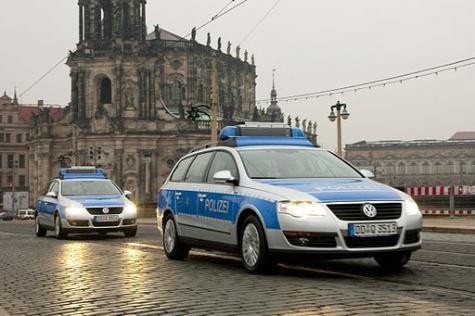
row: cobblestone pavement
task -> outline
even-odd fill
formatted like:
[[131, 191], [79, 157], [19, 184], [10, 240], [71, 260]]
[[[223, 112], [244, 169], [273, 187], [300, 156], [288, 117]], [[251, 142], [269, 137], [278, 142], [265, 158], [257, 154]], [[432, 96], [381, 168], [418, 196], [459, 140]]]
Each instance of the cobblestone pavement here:
[[95, 236], [75, 237], [71, 240], [59, 241], [51, 237], [37, 239], [32, 232], [32, 223], [0, 223], [0, 314], [23, 315], [155, 315], [159, 314], [178, 315], [257, 315], [469, 315], [475, 310], [475, 279], [474, 274], [475, 236], [424, 234], [426, 244], [423, 250], [415, 254], [414, 260], [400, 273], [383, 272], [370, 259], [356, 260], [324, 261], [306, 264], [302, 267], [294, 265], [283, 265], [270, 275], [260, 276], [246, 274], [236, 257], [214, 253], [196, 251], [184, 262], [167, 261], [159, 244], [159, 234], [153, 226], [141, 226], [138, 238], [127, 239], [116, 236], [105, 238]]

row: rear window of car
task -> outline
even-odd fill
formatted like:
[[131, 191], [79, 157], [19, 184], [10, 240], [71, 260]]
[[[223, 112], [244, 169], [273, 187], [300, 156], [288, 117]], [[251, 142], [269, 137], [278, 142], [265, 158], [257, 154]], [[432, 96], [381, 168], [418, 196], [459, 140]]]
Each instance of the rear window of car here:
[[176, 168], [171, 178], [171, 181], [175, 182], [179, 182], [184, 180], [183, 179], [187, 171], [189, 166], [193, 160], [194, 156], [192, 156], [181, 161]]

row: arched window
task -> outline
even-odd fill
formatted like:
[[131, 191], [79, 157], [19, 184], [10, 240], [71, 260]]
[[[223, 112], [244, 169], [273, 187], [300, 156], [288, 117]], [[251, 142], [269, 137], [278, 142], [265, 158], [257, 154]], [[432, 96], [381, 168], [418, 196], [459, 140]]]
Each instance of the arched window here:
[[171, 99], [174, 101], [178, 102], [182, 100], [184, 96], [184, 93], [182, 85], [180, 81], [176, 80], [175, 80], [172, 85], [171, 90]]
[[456, 173], [455, 166], [454, 162], [450, 161], [449, 161], [446, 166], [446, 174], [452, 174]]
[[419, 174], [419, 168], [416, 162], [413, 162], [410, 164], [409, 173], [415, 175]]
[[422, 165], [422, 173], [426, 175], [429, 174], [430, 174], [430, 165], [426, 160]]
[[403, 175], [406, 173], [406, 165], [402, 162], [400, 162], [398, 166], [398, 174]]
[[435, 174], [439, 175], [443, 173], [443, 172], [442, 168], [443, 170], [441, 163], [437, 161], [434, 165], [434, 170]]
[[112, 84], [110, 79], [106, 77], [105, 77], [100, 80], [99, 85], [100, 89], [99, 102], [101, 104], [111, 104], [112, 102]]

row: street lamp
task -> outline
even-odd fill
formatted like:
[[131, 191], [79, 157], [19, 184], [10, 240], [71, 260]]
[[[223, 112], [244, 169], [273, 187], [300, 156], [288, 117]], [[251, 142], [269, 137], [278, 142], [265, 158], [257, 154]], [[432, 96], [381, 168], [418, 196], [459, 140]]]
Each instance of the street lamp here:
[[[339, 100], [336, 105], [331, 106], [331, 112], [329, 116], [328, 117], [331, 122], [337, 121], [337, 140], [338, 144], [337, 153], [340, 156], [342, 156], [342, 136], [341, 119], [345, 120], [349, 118], [350, 114], [347, 110], [347, 105], [345, 104], [341, 104]], [[336, 109], [336, 114], [335, 112]]]

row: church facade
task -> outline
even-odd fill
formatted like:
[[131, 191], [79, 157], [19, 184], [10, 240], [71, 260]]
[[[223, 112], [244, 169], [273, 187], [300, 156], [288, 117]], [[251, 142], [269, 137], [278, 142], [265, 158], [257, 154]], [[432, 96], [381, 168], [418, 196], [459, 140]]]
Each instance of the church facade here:
[[155, 26], [154, 31], [149, 34], [146, 27], [146, 0], [79, 0], [79, 40], [76, 51], [70, 53], [67, 63], [71, 70], [71, 102], [60, 119], [55, 121], [49, 120], [48, 108], [35, 115], [29, 148], [30, 192], [31, 203], [39, 195], [42, 188], [55, 176], [62, 165], [93, 165], [102, 167], [119, 186], [133, 192], [135, 200], [142, 203], [155, 203], [156, 193], [178, 159], [193, 148], [210, 141], [209, 112], [211, 81], [211, 65], [213, 52], [217, 55], [218, 67], [218, 102], [220, 123], [251, 120], [255, 110], [256, 70], [253, 57], [249, 57], [247, 51], [242, 54], [238, 46], [233, 51], [229, 42], [224, 52], [219, 38], [216, 49], [211, 48], [211, 37], [204, 46], [195, 41], [196, 31], [192, 31], [192, 38], [188, 40]]

